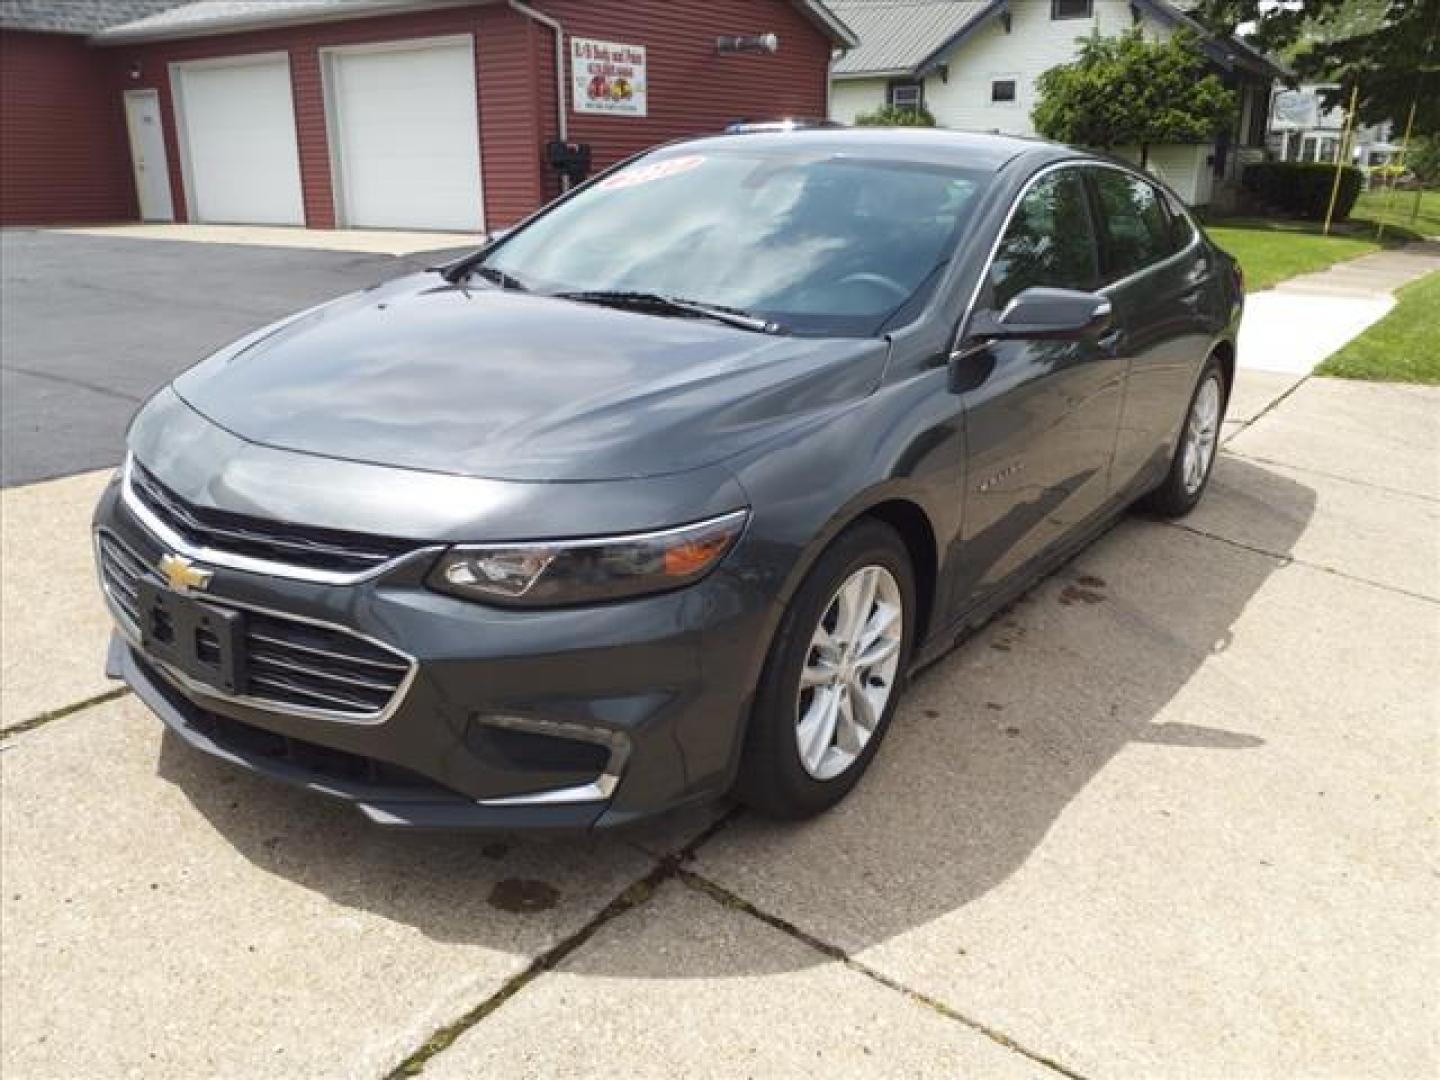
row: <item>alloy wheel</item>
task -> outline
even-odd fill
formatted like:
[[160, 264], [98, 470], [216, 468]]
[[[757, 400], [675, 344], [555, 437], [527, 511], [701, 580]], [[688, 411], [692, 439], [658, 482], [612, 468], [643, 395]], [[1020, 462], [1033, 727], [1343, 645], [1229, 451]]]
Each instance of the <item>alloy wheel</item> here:
[[1196, 395], [1186, 427], [1183, 446], [1182, 477], [1186, 493], [1192, 495], [1201, 487], [1207, 475], [1215, 453], [1220, 417], [1221, 390], [1218, 377], [1212, 374], [1205, 379]]
[[848, 576], [827, 604], [813, 633], [799, 685], [796, 707], [796, 735], [802, 766], [816, 780], [830, 780], [844, 773], [858, 758], [873, 737], [893, 693], [898, 673], [905, 622], [902, 594], [894, 575], [882, 565], [867, 565]]

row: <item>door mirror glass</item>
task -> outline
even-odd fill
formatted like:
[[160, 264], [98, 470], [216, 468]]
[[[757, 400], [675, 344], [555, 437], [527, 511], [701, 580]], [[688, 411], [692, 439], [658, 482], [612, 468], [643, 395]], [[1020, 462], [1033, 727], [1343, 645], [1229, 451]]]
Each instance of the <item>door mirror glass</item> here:
[[1075, 338], [1104, 329], [1110, 322], [1112, 311], [1110, 299], [1099, 294], [1069, 289], [1035, 286], [1022, 291], [999, 313], [980, 311], [972, 317], [969, 336], [973, 339], [990, 340], [1013, 339], [1060, 339]]

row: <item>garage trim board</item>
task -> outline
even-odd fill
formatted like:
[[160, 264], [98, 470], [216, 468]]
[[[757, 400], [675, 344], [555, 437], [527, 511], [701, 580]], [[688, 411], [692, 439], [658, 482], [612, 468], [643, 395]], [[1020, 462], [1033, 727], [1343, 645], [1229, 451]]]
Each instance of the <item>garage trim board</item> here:
[[[461, 34], [324, 48], [320, 50], [326, 127], [336, 225], [343, 228], [401, 228], [483, 232], [485, 221], [474, 35]], [[348, 98], [345, 66], [388, 57], [414, 59], [414, 70], [387, 93], [367, 101]], [[422, 96], [428, 78], [442, 91], [419, 99], [419, 106], [394, 129], [393, 137], [378, 140], [386, 146], [406, 145], [406, 165], [389, 172], [382, 156], [376, 156], [376, 128], [372, 125], [396, 120], [392, 106], [408, 89]], [[386, 72], [377, 69], [358, 85], [383, 86]], [[399, 72], [394, 68], [388, 74], [393, 81]]]
[[[289, 54], [279, 51], [207, 60], [171, 62], [169, 72], [180, 152], [181, 173], [189, 220], [203, 223], [306, 225]], [[221, 77], [249, 68], [256, 83], [239, 94], [233, 86], [212, 93], [204, 84], [209, 76]], [[236, 112], [225, 113], [227, 108], [243, 112], [244, 128], [227, 138], [207, 125], [235, 121]], [[218, 116], [205, 115], [213, 107]]]

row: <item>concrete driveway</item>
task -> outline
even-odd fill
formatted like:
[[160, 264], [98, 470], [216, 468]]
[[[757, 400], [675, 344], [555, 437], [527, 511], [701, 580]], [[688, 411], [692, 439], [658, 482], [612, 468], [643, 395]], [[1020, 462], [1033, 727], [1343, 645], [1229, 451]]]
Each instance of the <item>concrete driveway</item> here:
[[129, 238], [133, 232], [91, 234], [7, 230], [0, 234], [0, 451], [0, 486], [8, 487], [113, 464], [119, 459], [125, 426], [140, 403], [168, 380], [221, 345], [293, 311], [432, 263], [423, 252], [400, 257], [384, 254]]
[[1207, 502], [1182, 524], [1126, 520], [1012, 610], [917, 680], [869, 777], [842, 807], [811, 824], [780, 826], [723, 807], [620, 835], [567, 839], [388, 835], [343, 808], [228, 770], [162, 735], [160, 722], [98, 675], [107, 626], [90, 575], [86, 518], [107, 471], [0, 492], [4, 609], [0, 765], [0, 1074], [11, 1077], [509, 1076], [1423, 1077], [1440, 1070], [1437, 810], [1440, 806], [1440, 392], [1430, 389], [1241, 376], [1236, 416]]

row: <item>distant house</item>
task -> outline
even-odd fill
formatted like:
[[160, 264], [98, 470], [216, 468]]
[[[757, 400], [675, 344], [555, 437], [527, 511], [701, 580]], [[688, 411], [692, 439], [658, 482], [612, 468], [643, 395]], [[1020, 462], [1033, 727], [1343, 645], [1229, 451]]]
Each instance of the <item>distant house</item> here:
[[1216, 183], [1235, 179], [1240, 160], [1263, 156], [1271, 84], [1284, 73], [1270, 61], [1238, 40], [1215, 38], [1190, 18], [1179, 0], [954, 0], [950, 2], [877, 4], [867, 0], [834, 0], [831, 7], [860, 39], [860, 46], [837, 59], [832, 68], [830, 117], [845, 122], [883, 105], [925, 106], [940, 126], [1034, 136], [1031, 112], [1036, 103], [1038, 77], [1049, 68], [1075, 60], [1078, 39], [1095, 31], [1116, 35], [1138, 24], [1158, 38], [1185, 26], [1199, 34], [1208, 58], [1241, 99], [1236, 129], [1208, 145], [1151, 147], [1149, 167], [1191, 204], [1209, 204], [1215, 196]]
[[[1329, 108], [1324, 106], [1323, 91], [1336, 89], [1320, 83], [1289, 89], [1278, 89], [1272, 101], [1268, 146], [1275, 158], [1282, 161], [1334, 163], [1339, 155], [1345, 124], [1345, 109], [1339, 105]], [[1392, 127], [1388, 122], [1376, 125], [1360, 125], [1351, 133], [1351, 163], [1366, 168], [1386, 165], [1400, 150], [1392, 141]]]

